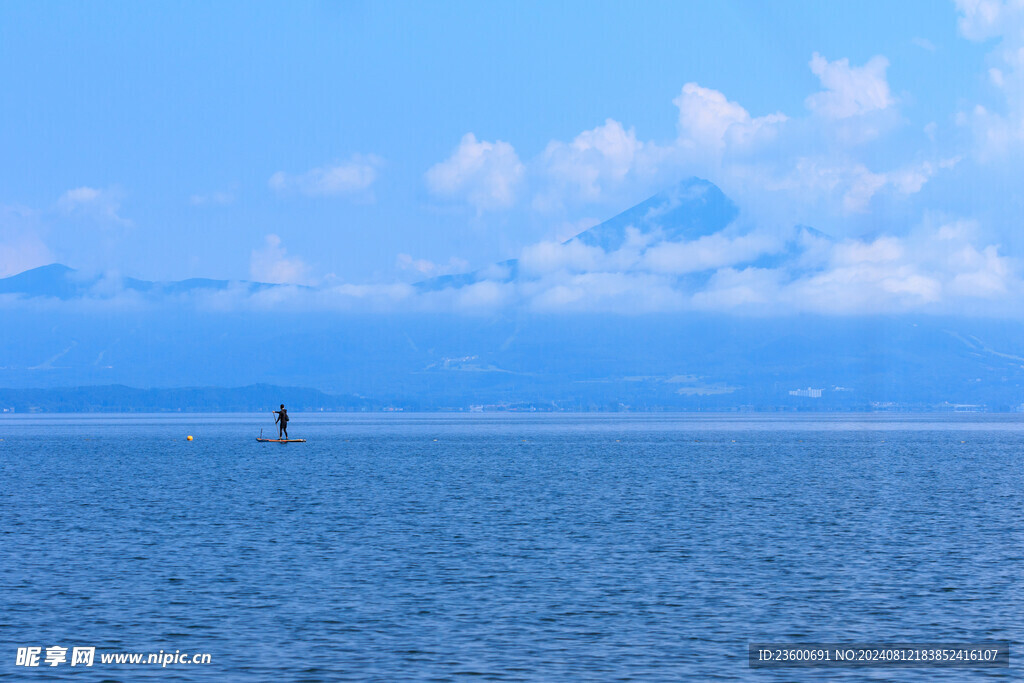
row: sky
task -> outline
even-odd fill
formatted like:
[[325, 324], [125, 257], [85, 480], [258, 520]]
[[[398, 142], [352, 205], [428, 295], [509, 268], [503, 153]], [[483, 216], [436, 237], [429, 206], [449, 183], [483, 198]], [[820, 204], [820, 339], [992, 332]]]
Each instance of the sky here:
[[[669, 301], [668, 308], [722, 307], [829, 310], [819, 294], [824, 283], [849, 300], [843, 310], [938, 308], [998, 310], [1007, 301], [1022, 301], [1021, 152], [1024, 147], [1024, 1], [960, 0], [953, 2], [441, 2], [135, 3], [5, 2], [0, 10], [0, 277], [56, 261], [85, 271], [156, 280], [202, 277], [282, 283], [403, 298], [411, 282], [539, 253], [692, 175], [720, 186], [739, 208], [737, 223], [715, 241], [707, 286], [695, 293], [658, 279], [691, 273], [677, 262], [652, 268], [642, 255], [562, 254], [554, 259], [560, 274], [543, 299], [582, 307], [625, 291], [616, 307], [628, 311], [640, 300]], [[836, 240], [810, 262], [806, 243], [786, 271], [750, 266], [749, 244], [741, 250], [736, 236], [751, 235], [768, 252], [800, 239], [795, 225], [811, 226]], [[508, 302], [508, 294], [480, 290], [473, 301]]]

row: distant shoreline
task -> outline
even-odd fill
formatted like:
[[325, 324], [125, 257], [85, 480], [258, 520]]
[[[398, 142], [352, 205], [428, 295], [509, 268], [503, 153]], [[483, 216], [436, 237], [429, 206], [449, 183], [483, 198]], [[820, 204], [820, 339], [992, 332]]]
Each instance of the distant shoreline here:
[[238, 413], [265, 412], [283, 403], [293, 412], [318, 413], [428, 413], [507, 414], [511, 413], [622, 414], [632, 413], [653, 414], [667, 413], [690, 414], [903, 414], [1024, 414], [1020, 405], [1007, 405], [1003, 402], [979, 403], [948, 401], [919, 401], [859, 400], [783, 395], [758, 402], [730, 403], [722, 396], [681, 396], [673, 403], [662, 403], [657, 396], [644, 400], [589, 399], [585, 397], [507, 396], [461, 396], [429, 395], [413, 398], [395, 395], [373, 396], [334, 394], [310, 388], [255, 384], [242, 387], [137, 388], [120, 385], [38, 388], [0, 388], [0, 415], [100, 413], [142, 413], [161, 414]]

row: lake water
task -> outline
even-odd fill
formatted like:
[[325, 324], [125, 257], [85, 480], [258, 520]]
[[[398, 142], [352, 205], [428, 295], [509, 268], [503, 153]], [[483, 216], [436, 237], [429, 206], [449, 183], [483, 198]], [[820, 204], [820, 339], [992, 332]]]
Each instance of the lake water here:
[[[48, 676], [93, 680], [555, 680], [1018, 680], [1024, 639], [1024, 417], [967, 416], [395, 415], [295, 414], [289, 432], [307, 444], [259, 444], [253, 437], [274, 427], [267, 415], [83, 416], [3, 416], [0, 424], [0, 675], [42, 681]], [[969, 641], [1011, 640], [1010, 670], [751, 670], [746, 663], [748, 641]], [[97, 646], [95, 666], [15, 667], [17, 647]], [[159, 652], [210, 652], [210, 665], [102, 665], [100, 652]]]

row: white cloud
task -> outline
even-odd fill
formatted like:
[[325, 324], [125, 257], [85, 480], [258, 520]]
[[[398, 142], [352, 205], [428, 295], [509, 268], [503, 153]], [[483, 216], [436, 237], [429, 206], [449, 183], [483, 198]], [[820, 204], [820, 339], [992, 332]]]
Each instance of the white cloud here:
[[886, 70], [889, 64], [885, 57], [875, 56], [862, 67], [851, 67], [848, 59], [844, 58], [831, 62], [815, 52], [810, 62], [811, 70], [819, 79], [826, 90], [807, 97], [806, 103], [809, 109], [820, 115], [830, 119], [844, 119], [886, 109], [894, 103], [886, 77]]
[[994, 311], [1005, 305], [1005, 296], [1022, 297], [1024, 285], [1012, 262], [1000, 253], [996, 244], [978, 248], [970, 243], [962, 232], [944, 226], [936, 230], [920, 230], [903, 237], [885, 236], [872, 240], [845, 240], [831, 245], [822, 266], [811, 270], [793, 269], [793, 262], [775, 269], [743, 268], [725, 268], [716, 272], [706, 287], [693, 294], [693, 304], [699, 308], [756, 313], [805, 312], [842, 315], [918, 311], [934, 313]]
[[791, 172], [780, 179], [765, 179], [765, 187], [773, 191], [784, 190], [800, 192], [809, 192], [814, 195], [830, 195], [840, 198], [842, 209], [848, 213], [861, 213], [868, 210], [871, 200], [880, 192], [887, 190], [899, 196], [907, 196], [919, 192], [931, 177], [941, 170], [952, 168], [960, 161], [956, 157], [935, 162], [924, 162], [886, 172], [873, 172], [860, 162], [829, 158], [799, 158]]
[[39, 237], [33, 234], [15, 235], [8, 238], [0, 234], [0, 278], [8, 277], [36, 267], [50, 264], [55, 260], [52, 253]]
[[514, 204], [517, 188], [524, 174], [524, 167], [511, 144], [501, 141], [478, 141], [473, 133], [467, 133], [449, 158], [431, 167], [426, 174], [426, 180], [429, 190], [440, 196], [463, 199], [480, 211], [507, 208]]
[[521, 252], [519, 263], [522, 272], [531, 275], [538, 275], [560, 271], [579, 272], [593, 271], [603, 268], [607, 255], [602, 249], [575, 240], [565, 243], [545, 241], [525, 247]]
[[955, 254], [954, 258], [960, 262], [962, 270], [956, 274], [950, 284], [950, 292], [957, 295], [989, 298], [1007, 294], [1009, 285], [1013, 278], [1009, 261], [998, 253], [998, 248], [993, 245], [986, 246], [981, 252], [969, 244]]
[[919, 273], [913, 264], [856, 264], [832, 269], [788, 284], [782, 291], [782, 300], [797, 310], [816, 313], [859, 314], [898, 312], [922, 308], [940, 301], [942, 283], [936, 279]]
[[17, 274], [33, 268], [49, 264], [55, 261], [53, 254], [42, 238], [40, 228], [37, 224], [35, 212], [20, 207], [0, 206], [0, 278]]
[[90, 204], [98, 200], [102, 193], [97, 189], [83, 186], [75, 189], [69, 190], [63, 194], [59, 201], [61, 206], [69, 208]]
[[410, 301], [415, 292], [410, 285], [400, 283], [388, 284], [363, 284], [341, 283], [317, 289], [292, 286], [265, 288], [254, 292], [244, 287], [235, 287], [201, 294], [196, 297], [196, 306], [204, 310], [220, 311], [249, 310], [265, 311], [284, 310], [291, 312], [300, 311], [367, 311], [385, 312], [411, 306]]
[[396, 259], [396, 265], [400, 270], [411, 271], [427, 277], [434, 277], [447, 274], [464, 272], [469, 268], [469, 263], [463, 259], [452, 256], [447, 263], [439, 264], [427, 259], [417, 259], [406, 253], [399, 253]]
[[710, 177], [747, 202], [754, 195], [784, 192], [771, 201], [767, 195], [759, 199], [762, 206], [788, 201], [790, 217], [794, 207], [812, 206], [841, 216], [869, 211], [871, 199], [884, 190], [903, 197], [916, 193], [938, 170], [953, 165], [944, 161], [920, 163], [885, 172], [874, 171], [854, 157], [837, 162], [834, 154], [820, 159], [807, 158], [806, 150], [838, 142], [847, 147], [874, 139], [900, 122], [884, 75], [888, 62], [879, 56], [862, 66], [850, 66], [848, 58], [829, 62], [816, 53], [810, 63], [826, 89], [807, 98], [815, 117], [791, 123], [782, 112], [756, 117], [724, 93], [690, 82], [673, 101], [678, 109], [678, 135], [666, 144], [640, 140], [634, 130], [611, 118], [596, 128], [582, 132], [569, 142], [551, 141], [536, 164], [546, 182], [534, 195], [533, 208], [544, 211], [563, 209], [567, 199], [595, 202], [615, 198], [639, 194], [637, 188], [657, 187], [658, 178], [676, 178], [682, 173]]
[[710, 169], [718, 169], [723, 158], [740, 156], [754, 152], [776, 137], [787, 119], [781, 112], [755, 118], [740, 105], [727, 99], [723, 93], [688, 82], [673, 102], [678, 108], [678, 136], [666, 144], [639, 140], [635, 130], [613, 119], [607, 119], [604, 124], [582, 132], [569, 142], [551, 141], [531, 168], [539, 171], [543, 184], [534, 197], [533, 208], [546, 212], [563, 208], [567, 201], [598, 202], [617, 199], [630, 193], [623, 190], [655, 186], [659, 177], [670, 176], [685, 168], [688, 172], [711, 176]]
[[303, 260], [297, 257], [289, 257], [278, 236], [274, 234], [266, 235], [264, 247], [252, 250], [250, 262], [250, 274], [254, 281], [277, 284], [311, 284], [311, 269]]
[[531, 276], [540, 276], [557, 272], [576, 273], [603, 271], [627, 271], [636, 269], [648, 247], [661, 238], [653, 234], [643, 232], [628, 226], [625, 231], [625, 238], [621, 247], [613, 251], [608, 252], [597, 246], [588, 245], [578, 240], [571, 240], [566, 242], [544, 241], [523, 248], [518, 259], [521, 272]]
[[922, 37], [914, 37], [911, 41], [914, 45], [923, 49], [930, 52], [935, 52], [937, 48], [934, 43], [927, 39]]
[[[589, 254], [572, 268], [549, 269], [522, 291], [533, 304], [552, 311], [562, 304], [569, 310], [630, 310], [612, 302], [630, 301], [641, 310], [677, 310], [692, 308], [757, 314], [797, 312], [832, 314], [863, 314], [920, 310], [925, 312], [998, 310], [1008, 298], [1024, 298], [1024, 287], [1018, 263], [1001, 254], [999, 245], [976, 245], [976, 227], [967, 223], [949, 223], [936, 227], [923, 226], [904, 236], [884, 235], [871, 240], [851, 239], [832, 242], [800, 235], [786, 245], [767, 235], [750, 234], [731, 238], [719, 232], [688, 243], [657, 243], [625, 269], [617, 267], [626, 262], [612, 254]], [[712, 273], [706, 284], [689, 285], [671, 276], [701, 271]], [[771, 269], [752, 265], [761, 255], [783, 253], [787, 256]], [[636, 304], [644, 295], [659, 303]]]
[[832, 260], [835, 265], [843, 267], [868, 263], [872, 264], [899, 261], [905, 254], [901, 240], [891, 236], [883, 236], [870, 243], [858, 240], [848, 240], [835, 245], [832, 256]]
[[[684, 242], [646, 241], [634, 236], [620, 250], [608, 251], [579, 243], [540, 243], [524, 249], [515, 279], [506, 267], [477, 271], [481, 278], [471, 284], [424, 292], [405, 284], [336, 283], [319, 287], [296, 287], [310, 281], [308, 265], [285, 252], [277, 235], [268, 235], [263, 247], [252, 252], [252, 275], [255, 280], [288, 284], [274, 288], [255, 288], [241, 283], [223, 290], [188, 293], [177, 301], [205, 310], [278, 310], [443, 311], [481, 315], [511, 309], [545, 312], [583, 312], [634, 313], [706, 310], [743, 315], [773, 315], [793, 313], [844, 315], [914, 312], [933, 314], [963, 313], [1004, 315], [1022, 309], [1024, 290], [1020, 263], [1004, 255], [999, 245], [981, 242], [977, 224], [962, 221], [922, 225], [903, 235], [884, 235], [874, 238], [833, 240], [804, 230], [794, 234], [773, 236], [767, 233], [732, 234], [729, 230]], [[142, 293], [125, 291], [116, 277], [89, 293], [90, 305], [145, 307], [153, 303]], [[438, 266], [410, 257], [401, 260], [414, 270], [436, 273]]]
[[597, 225], [602, 222], [601, 219], [590, 217], [586, 217], [573, 220], [569, 220], [563, 221], [552, 228], [548, 231], [556, 242], [564, 242]]
[[131, 221], [119, 216], [121, 193], [117, 188], [100, 189], [84, 186], [66, 191], [59, 199], [57, 203], [58, 208], [65, 214], [87, 216], [102, 223], [106, 223], [126, 226], [131, 225]]
[[482, 281], [456, 290], [455, 294], [454, 309], [463, 312], [472, 312], [484, 310], [490, 311], [510, 304], [513, 300], [513, 291], [509, 284], [490, 281]]
[[326, 197], [365, 194], [377, 179], [379, 169], [383, 163], [382, 159], [375, 155], [354, 154], [349, 160], [312, 169], [304, 173], [294, 175], [279, 171], [273, 174], [268, 181], [270, 188], [282, 194], [297, 193], [313, 197]]
[[959, 27], [961, 34], [970, 40], [981, 41], [996, 38], [1001, 39], [989, 56], [990, 66], [987, 71], [988, 80], [994, 88], [998, 99], [992, 107], [978, 103], [968, 111], [961, 111], [957, 117], [958, 124], [971, 128], [975, 139], [977, 156], [983, 161], [1002, 158], [1015, 153], [1024, 141], [1024, 0], [957, 0], [956, 5], [960, 14]]
[[980, 41], [1010, 33], [1019, 33], [1022, 27], [1022, 19], [1024, 19], [1024, 0], [954, 0], [960, 15], [958, 26], [962, 35], [971, 40]]
[[548, 277], [528, 284], [520, 289], [523, 305], [532, 310], [540, 312], [581, 312], [598, 311], [631, 314], [680, 310], [686, 307], [687, 294], [676, 287], [670, 278], [645, 272], [614, 272], [589, 272], [566, 274], [556, 277]]
[[741, 148], [773, 137], [781, 124], [788, 120], [781, 112], [760, 117], [752, 117], [747, 110], [737, 103], [728, 100], [723, 93], [691, 82], [684, 85], [681, 93], [672, 101], [679, 108], [677, 144], [687, 147], [720, 151], [729, 146]]
[[[523, 249], [518, 278], [511, 282], [484, 281], [473, 285], [483, 291], [501, 291], [500, 306], [522, 306], [542, 312], [571, 311], [636, 312], [698, 309], [760, 315], [799, 312], [845, 315], [914, 311], [930, 312], [995, 310], [1007, 296], [1024, 297], [1024, 287], [1017, 264], [1000, 253], [998, 245], [976, 245], [977, 228], [968, 223], [949, 223], [936, 227], [923, 226], [904, 236], [885, 235], [872, 239], [828, 240], [803, 231], [788, 237], [756, 232], [743, 235], [719, 233], [684, 242], [633, 243], [611, 252], [579, 243], [542, 242]], [[458, 311], [457, 290], [436, 295]], [[764, 256], [772, 256], [771, 267], [754, 265]], [[694, 273], [707, 273], [706, 279], [687, 279]]]
[[977, 146], [975, 151], [982, 162], [1004, 157], [1024, 141], [1024, 119], [1011, 114], [1002, 114], [994, 112], [979, 104], [974, 107], [970, 115], [962, 114], [958, 118], [958, 123], [971, 126]]
[[[757, 117], [721, 92], [693, 82], [686, 83], [673, 102], [678, 109], [677, 136], [665, 142], [643, 140], [634, 128], [612, 118], [565, 141], [552, 139], [536, 157], [524, 165], [509, 143], [480, 141], [468, 133], [448, 159], [432, 167], [426, 174], [427, 185], [435, 194], [465, 201], [482, 211], [515, 206], [521, 186], [529, 187], [532, 210], [557, 215], [570, 224], [578, 207], [597, 204], [618, 205], [646, 196], [689, 174], [709, 178], [745, 204], [780, 221], [784, 210], [791, 220], [827, 220], [870, 211], [872, 199], [882, 193], [904, 197], [915, 194], [938, 171], [953, 165], [943, 161], [918, 162], [879, 172], [856, 155], [858, 146], [894, 129], [902, 122], [886, 78], [887, 60], [880, 55], [857, 67], [846, 58], [830, 61], [815, 52], [809, 64], [825, 89], [806, 98], [811, 113], [794, 122], [780, 111]], [[824, 156], [813, 158], [819, 149], [842, 151]], [[925, 127], [925, 134], [935, 137], [936, 125]]]
[[583, 132], [570, 142], [553, 141], [549, 143], [542, 156], [542, 164], [546, 172], [559, 186], [569, 188], [585, 200], [600, 200], [605, 187], [621, 184], [630, 173], [642, 172], [654, 170], [642, 168], [643, 161], [644, 143], [638, 141], [634, 129], [625, 129], [620, 122], [608, 118], [604, 124]]
[[644, 255], [644, 266], [654, 272], [680, 274], [704, 271], [740, 263], [752, 262], [761, 256], [777, 253], [785, 246], [782, 240], [775, 236], [767, 233], [754, 233], [733, 237], [717, 234], [704, 236], [690, 242], [663, 242], [648, 249]]
[[692, 305], [697, 309], [718, 311], [727, 310], [755, 311], [759, 308], [765, 311], [777, 308], [781, 282], [786, 275], [783, 271], [751, 267], [740, 269], [728, 267], [715, 272], [711, 278], [707, 287], [694, 293], [692, 297]]

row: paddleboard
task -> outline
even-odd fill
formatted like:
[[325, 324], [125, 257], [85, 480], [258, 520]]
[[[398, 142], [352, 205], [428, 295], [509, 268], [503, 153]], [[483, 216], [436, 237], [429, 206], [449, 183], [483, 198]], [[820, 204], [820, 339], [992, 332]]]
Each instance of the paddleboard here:
[[303, 443], [307, 440], [303, 439], [276, 439], [262, 438], [258, 437], [256, 441], [261, 442], [287, 443]]

